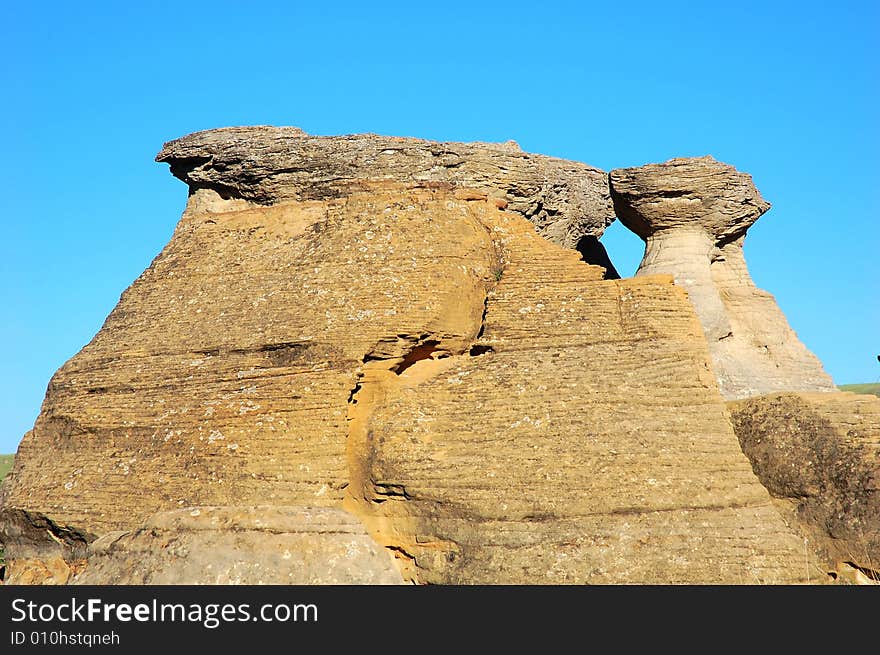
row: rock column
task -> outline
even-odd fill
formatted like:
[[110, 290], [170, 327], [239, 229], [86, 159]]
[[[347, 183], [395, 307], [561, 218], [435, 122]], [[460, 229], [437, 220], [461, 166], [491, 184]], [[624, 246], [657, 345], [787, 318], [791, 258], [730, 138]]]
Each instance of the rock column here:
[[771, 205], [761, 197], [750, 176], [710, 157], [674, 159], [664, 163], [611, 171], [609, 178], [614, 210], [622, 222], [646, 242], [646, 252], [636, 275], [671, 273], [678, 284], [686, 289], [698, 315], [709, 344], [713, 365], [723, 396], [729, 399], [744, 398], [776, 391], [833, 391], [837, 389], [817, 358], [799, 340], [771, 295], [755, 286], [747, 270], [742, 247], [747, 230]]

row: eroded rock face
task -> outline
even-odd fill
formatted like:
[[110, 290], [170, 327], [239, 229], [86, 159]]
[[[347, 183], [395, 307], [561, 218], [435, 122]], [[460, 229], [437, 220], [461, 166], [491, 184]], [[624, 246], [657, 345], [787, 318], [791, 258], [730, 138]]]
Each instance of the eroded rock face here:
[[747, 230], [770, 206], [756, 190], [750, 176], [710, 157], [673, 159], [665, 163], [613, 170], [608, 177], [615, 210], [620, 220], [646, 242], [646, 252], [636, 275], [668, 273], [688, 292], [706, 336], [721, 393], [728, 399], [750, 397], [774, 391], [837, 391], [818, 359], [800, 342], [771, 295], [755, 287], [746, 267], [742, 247]]
[[70, 581], [75, 584], [264, 584], [375, 585], [404, 584], [391, 554], [372, 540], [359, 520], [343, 510], [324, 508], [270, 507], [210, 507], [188, 508], [157, 514], [138, 530], [107, 534], [91, 544], [88, 566]]
[[[713, 376], [701, 327], [682, 289], [668, 275], [606, 281], [604, 270], [537, 235], [531, 201], [552, 207], [559, 225], [604, 225], [605, 217], [564, 173], [581, 165], [553, 163], [501, 146], [432, 144], [374, 137], [309, 138], [296, 131], [232, 129], [194, 135], [167, 145], [160, 156], [190, 185], [190, 201], [170, 243], [122, 297], [96, 337], [54, 375], [37, 424], [25, 437], [4, 488], [0, 527], [11, 563], [23, 577], [59, 555], [78, 579], [121, 580], [127, 573], [102, 559], [106, 553], [151, 552], [141, 527], [153, 514], [191, 507], [275, 506], [344, 509], [361, 521], [373, 540], [393, 554], [404, 580], [435, 583], [734, 583], [803, 581], [807, 573], [802, 540], [787, 527], [739, 447]], [[93, 571], [68, 561], [75, 549], [115, 530], [131, 534], [99, 539]], [[73, 540], [66, 551], [50, 538], [30, 538], [46, 520]], [[422, 161], [415, 169], [377, 162]]]
[[551, 247], [520, 221], [482, 208], [484, 220], [498, 221], [492, 232], [502, 237], [507, 267], [488, 297], [484, 328], [474, 347], [484, 355], [412, 369], [413, 382], [383, 372], [366, 370], [356, 400], [361, 427], [352, 431], [352, 443], [364, 443], [358, 460], [369, 462], [369, 483], [361, 494], [361, 514], [383, 539], [394, 539], [405, 576], [424, 582], [542, 584], [698, 583], [765, 583], [804, 580], [803, 545], [780, 520], [736, 444], [708, 362], [705, 340], [684, 293], [666, 275], [607, 282], [565, 250]]
[[839, 392], [835, 393], [783, 393], [733, 402], [729, 404], [736, 433], [756, 473], [773, 496], [784, 502], [805, 533], [820, 547], [830, 571], [839, 569], [841, 564], [849, 563], [876, 581], [880, 581], [880, 399], [873, 396]]

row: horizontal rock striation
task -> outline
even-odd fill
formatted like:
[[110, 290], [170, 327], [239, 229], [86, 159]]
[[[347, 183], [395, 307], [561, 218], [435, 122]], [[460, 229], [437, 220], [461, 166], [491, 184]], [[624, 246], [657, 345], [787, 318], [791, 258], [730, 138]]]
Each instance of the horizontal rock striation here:
[[781, 521], [738, 446], [708, 364], [708, 355], [699, 325], [683, 292], [666, 275], [607, 282], [569, 253], [549, 245], [514, 217], [481, 207], [481, 215], [501, 242], [507, 266], [488, 296], [483, 331], [474, 348], [483, 355], [453, 361], [419, 383], [389, 386], [388, 378], [365, 377], [363, 389], [372, 404], [365, 430], [371, 481], [363, 514], [386, 534], [395, 534], [405, 575], [421, 582], [545, 584], [695, 583], [764, 583], [805, 580], [819, 570], [805, 571], [803, 545]]
[[[108, 531], [134, 529], [154, 513], [188, 506], [265, 505], [339, 507], [350, 479], [346, 451], [348, 403], [366, 358], [399, 361], [427, 335], [434, 335], [441, 352], [465, 352], [479, 331], [486, 292], [500, 266], [488, 231], [465, 212], [468, 203], [433, 189], [410, 190], [382, 188], [328, 201], [286, 202], [267, 207], [220, 199], [212, 190], [196, 189], [170, 243], [122, 297], [95, 338], [51, 378], [41, 415], [20, 445], [15, 464], [3, 486], [3, 512], [26, 508], [31, 521], [49, 517], [57, 527], [93, 538]], [[42, 544], [55, 553], [55, 541], [46, 537]]]
[[747, 230], [770, 206], [756, 190], [750, 176], [710, 157], [673, 159], [665, 163], [613, 170], [608, 176], [615, 210], [620, 220], [646, 242], [646, 250], [637, 275], [672, 274], [678, 284], [685, 288], [701, 322], [707, 340], [721, 393], [728, 399], [749, 397], [776, 391], [833, 391], [837, 389], [817, 358], [799, 340], [771, 295], [755, 286], [747, 270], [742, 247]]

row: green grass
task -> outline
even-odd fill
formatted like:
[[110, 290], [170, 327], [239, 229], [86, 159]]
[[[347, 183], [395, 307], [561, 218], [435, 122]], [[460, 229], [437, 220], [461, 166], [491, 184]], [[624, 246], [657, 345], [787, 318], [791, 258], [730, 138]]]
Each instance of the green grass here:
[[1, 482], [11, 468], [13, 463], [14, 455], [10, 454], [6, 455], [0, 455], [0, 480]]
[[880, 397], [880, 383], [864, 383], [862, 384], [857, 384], [839, 385], [839, 389], [852, 392], [866, 394], [872, 394]]
[[[11, 468], [13, 463], [14, 455], [10, 454], [5, 455], [0, 455], [0, 483]], [[0, 545], [0, 569], [5, 566], [5, 556], [4, 549]], [[0, 575], [0, 584], [2, 584], [2, 575]]]

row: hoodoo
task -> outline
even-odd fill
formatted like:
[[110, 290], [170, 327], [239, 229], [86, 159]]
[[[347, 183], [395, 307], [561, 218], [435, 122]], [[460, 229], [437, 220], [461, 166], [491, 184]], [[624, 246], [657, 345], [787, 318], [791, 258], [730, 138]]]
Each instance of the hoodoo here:
[[771, 295], [753, 285], [743, 254], [743, 244], [748, 228], [770, 207], [755, 187], [750, 176], [710, 157], [672, 159], [666, 163], [612, 170], [609, 176], [610, 188], [616, 214], [623, 223], [646, 242], [646, 250], [637, 275], [672, 274], [679, 285], [686, 289], [705, 333], [721, 393], [727, 399], [745, 398], [775, 391], [837, 391], [818, 359], [799, 340]]

